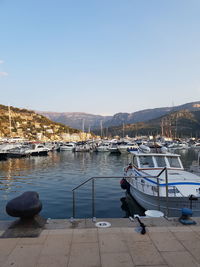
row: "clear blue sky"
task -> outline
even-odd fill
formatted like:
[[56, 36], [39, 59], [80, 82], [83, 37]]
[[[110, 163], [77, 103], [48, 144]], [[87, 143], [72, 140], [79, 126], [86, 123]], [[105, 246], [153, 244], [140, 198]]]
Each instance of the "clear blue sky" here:
[[70, 112], [75, 111], [99, 114], [113, 114], [119, 112], [131, 112], [147, 108], [177, 105], [200, 100], [200, 0], [194, 0], [69, 0], [0, 0], [0, 103], [38, 110]]

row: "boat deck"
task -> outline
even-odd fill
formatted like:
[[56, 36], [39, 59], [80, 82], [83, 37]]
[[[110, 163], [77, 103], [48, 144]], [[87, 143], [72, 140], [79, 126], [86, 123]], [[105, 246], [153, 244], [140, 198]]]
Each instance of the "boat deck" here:
[[[30, 238], [31, 237], [0, 238], [0, 266], [4, 267], [8, 266], [23, 267], [80, 267], [105, 267], [160, 266], [164, 267], [169, 266], [181, 267], [186, 266], [200, 266], [200, 218], [193, 218], [198, 223], [193, 226], [184, 226], [175, 219], [155, 218], [146, 218], [141, 220], [147, 227], [147, 234], [141, 235], [138, 231], [138, 223], [135, 219], [132, 223], [128, 218], [118, 219], [112, 219], [102, 219], [97, 221], [107, 221], [111, 223], [111, 227], [107, 228], [96, 228], [94, 223], [88, 219], [76, 220], [73, 224], [68, 220], [51, 220], [45, 224], [44, 228], [38, 237]], [[0, 222], [0, 234], [2, 236], [10, 225], [10, 222]]]

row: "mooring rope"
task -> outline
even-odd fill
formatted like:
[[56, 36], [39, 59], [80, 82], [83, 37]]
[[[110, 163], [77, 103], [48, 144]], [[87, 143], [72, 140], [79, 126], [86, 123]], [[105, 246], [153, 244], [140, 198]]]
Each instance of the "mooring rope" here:
[[134, 217], [137, 219], [139, 223], [141, 228], [142, 228], [141, 233], [142, 234], [144, 235], [146, 232], [145, 226], [146, 227], [144, 223], [141, 222], [138, 216]]

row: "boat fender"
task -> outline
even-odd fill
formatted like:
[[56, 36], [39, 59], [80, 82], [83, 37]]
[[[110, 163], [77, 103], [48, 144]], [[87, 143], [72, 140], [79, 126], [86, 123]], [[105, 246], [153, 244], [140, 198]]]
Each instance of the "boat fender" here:
[[150, 153], [151, 150], [150, 147], [147, 146], [142, 144], [142, 145], [139, 146], [139, 150], [144, 153]]
[[124, 190], [129, 190], [130, 188], [130, 184], [125, 180], [127, 179], [123, 178], [122, 179], [120, 182], [121, 188]]

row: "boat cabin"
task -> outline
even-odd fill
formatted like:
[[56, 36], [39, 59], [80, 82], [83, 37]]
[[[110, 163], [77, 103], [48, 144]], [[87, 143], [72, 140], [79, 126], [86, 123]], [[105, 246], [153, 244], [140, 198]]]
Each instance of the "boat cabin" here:
[[180, 155], [176, 154], [168, 153], [166, 154], [150, 153], [147, 154], [136, 151], [131, 153], [133, 156], [133, 165], [138, 169], [145, 169], [143, 170], [152, 169], [162, 169], [166, 167], [166, 168], [171, 169], [183, 169], [183, 167], [182, 163], [180, 159]]

